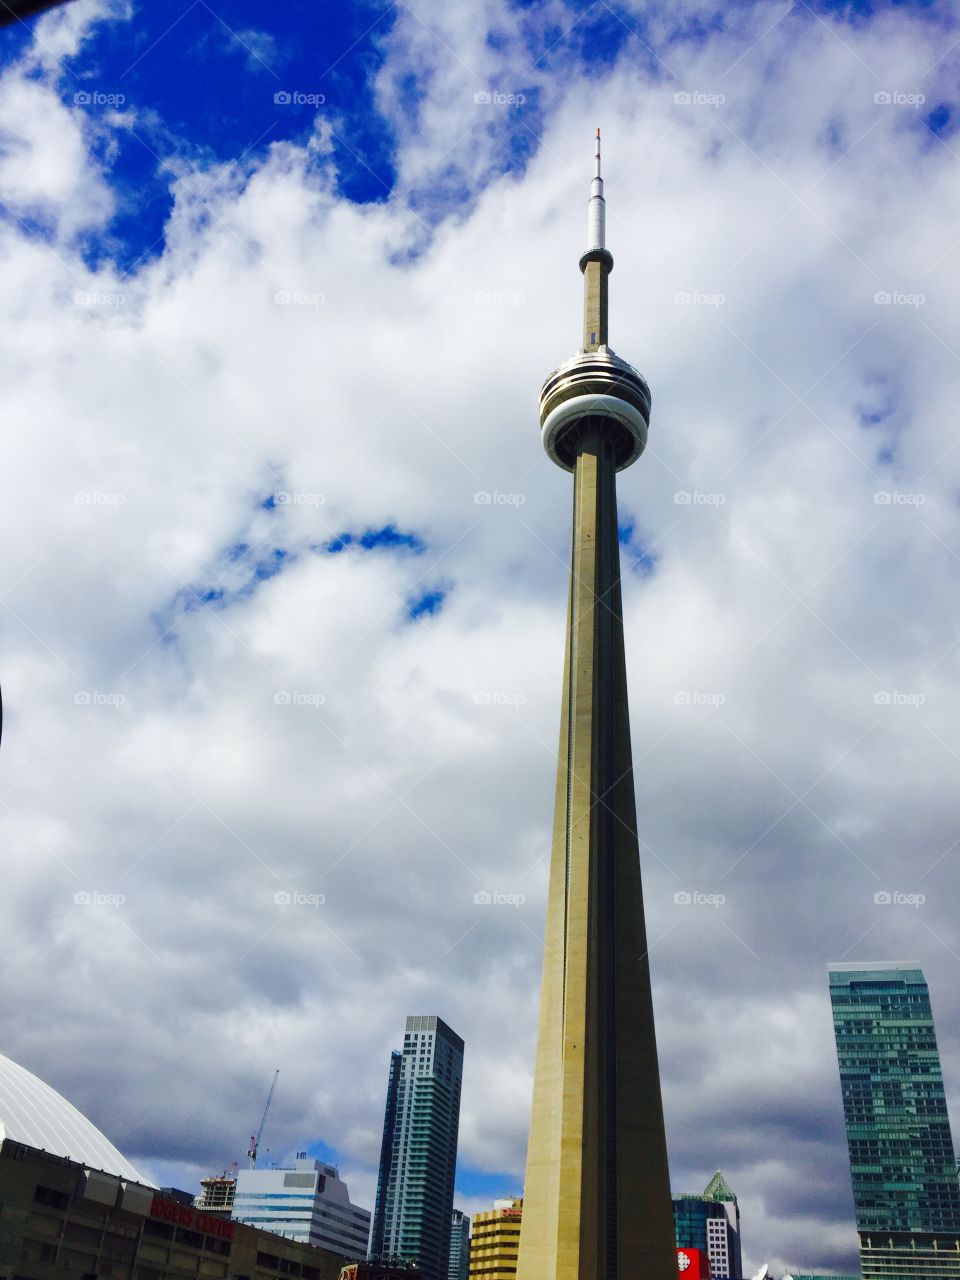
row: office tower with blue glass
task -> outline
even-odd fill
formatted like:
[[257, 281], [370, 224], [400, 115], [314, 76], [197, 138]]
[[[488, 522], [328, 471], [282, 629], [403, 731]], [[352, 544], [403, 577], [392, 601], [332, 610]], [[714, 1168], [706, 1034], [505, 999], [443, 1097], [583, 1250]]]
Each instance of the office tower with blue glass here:
[[831, 965], [829, 979], [861, 1257], [862, 1280], [960, 1280], [960, 1188], [928, 988], [922, 971], [912, 964]]
[[673, 1194], [673, 1205], [677, 1247], [698, 1249], [709, 1259], [711, 1280], [742, 1280], [742, 1255], [740, 1233], [740, 1215], [737, 1198], [723, 1174], [718, 1171], [701, 1195]]
[[409, 1016], [406, 1021], [403, 1049], [391, 1055], [377, 1194], [370, 1241], [370, 1258], [414, 1260], [425, 1280], [447, 1280], [450, 1251], [464, 1044], [443, 1020], [435, 1016]]
[[454, 1209], [452, 1215], [452, 1225], [448, 1269], [448, 1280], [468, 1280], [470, 1259], [470, 1236], [471, 1218], [458, 1209]]

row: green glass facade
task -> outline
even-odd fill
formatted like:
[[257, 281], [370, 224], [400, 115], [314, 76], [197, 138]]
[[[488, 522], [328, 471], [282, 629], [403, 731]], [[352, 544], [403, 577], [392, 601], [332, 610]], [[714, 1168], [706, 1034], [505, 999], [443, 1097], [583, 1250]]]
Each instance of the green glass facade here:
[[713, 1280], [740, 1280], [742, 1269], [740, 1237], [740, 1219], [736, 1196], [722, 1175], [718, 1171], [702, 1195], [674, 1194], [673, 1204], [676, 1244], [678, 1248], [691, 1248], [700, 1250], [709, 1260]]
[[960, 1280], [960, 1190], [929, 994], [922, 971], [916, 967], [883, 965], [858, 968], [839, 966], [830, 970], [830, 989], [864, 1280]]

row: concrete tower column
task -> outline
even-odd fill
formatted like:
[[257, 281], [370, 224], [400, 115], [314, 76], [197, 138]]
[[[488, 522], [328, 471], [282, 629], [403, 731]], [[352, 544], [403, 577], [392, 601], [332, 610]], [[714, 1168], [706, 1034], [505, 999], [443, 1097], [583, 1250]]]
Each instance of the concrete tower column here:
[[540, 400], [544, 448], [559, 466], [573, 472], [573, 531], [563, 699], [536, 1069], [517, 1280], [676, 1280], [677, 1262], [643, 910], [627, 698], [616, 503], [616, 472], [637, 458], [645, 445], [650, 399], [643, 377], [607, 348], [607, 278], [614, 262], [604, 245], [598, 132], [597, 161], [588, 227], [600, 229], [581, 260], [585, 286], [583, 350], [546, 380]]

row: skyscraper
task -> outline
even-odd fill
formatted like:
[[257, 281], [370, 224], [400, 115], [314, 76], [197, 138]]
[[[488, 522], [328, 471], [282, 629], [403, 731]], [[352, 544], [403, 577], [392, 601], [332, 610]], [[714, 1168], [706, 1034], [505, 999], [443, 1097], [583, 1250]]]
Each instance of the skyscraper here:
[[579, 352], [546, 379], [539, 399], [542, 442], [552, 461], [573, 475], [573, 539], [560, 741], [537, 1051], [518, 1280], [676, 1280], [677, 1262], [643, 908], [627, 698], [617, 524], [616, 473], [636, 461], [645, 447], [651, 397], [645, 379], [608, 347], [608, 277], [614, 261], [604, 242], [605, 211], [598, 130], [594, 175], [588, 209], [588, 244], [579, 264], [584, 277], [583, 339]]
[[438, 1016], [411, 1016], [407, 1018], [402, 1052], [394, 1052], [391, 1057], [377, 1194], [370, 1244], [370, 1257], [397, 1257], [416, 1260], [425, 1280], [447, 1280], [450, 1246], [464, 1043]]
[[829, 980], [864, 1280], [960, 1280], [960, 1190], [929, 994], [922, 971], [915, 966], [874, 964], [831, 966]]
[[674, 1195], [673, 1202], [677, 1247], [688, 1247], [701, 1250], [709, 1259], [711, 1280], [740, 1280], [742, 1273], [742, 1255], [740, 1239], [740, 1217], [737, 1199], [722, 1173], [716, 1172], [702, 1195]]
[[468, 1280], [469, 1272], [470, 1242], [471, 1218], [455, 1207], [452, 1214], [451, 1239], [449, 1254], [448, 1273], [448, 1280]]

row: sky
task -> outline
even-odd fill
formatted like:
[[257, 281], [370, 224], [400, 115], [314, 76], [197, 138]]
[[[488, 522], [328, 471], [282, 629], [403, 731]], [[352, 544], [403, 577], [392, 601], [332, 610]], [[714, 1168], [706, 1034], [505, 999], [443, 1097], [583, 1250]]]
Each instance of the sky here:
[[740, 1197], [746, 1268], [854, 1271], [856, 1237], [827, 987], [829, 962], [899, 960], [921, 964], [930, 983], [952, 1116], [960, 1122], [958, 711], [960, 528], [956, 410], [960, 195], [957, 18], [940, 3], [593, 3], [363, 4], [79, 0], [0, 36], [0, 397], [5, 427], [0, 487], [0, 672], [6, 713], [0, 767], [5, 955], [0, 1050], [60, 1090], [154, 1181], [187, 1187], [243, 1158], [276, 1068], [281, 1072], [262, 1143], [270, 1161], [306, 1149], [337, 1160], [355, 1201], [372, 1208], [388, 1064], [409, 1013], [439, 1013], [466, 1041], [457, 1202], [469, 1213], [522, 1189], [551, 828], [569, 547], [570, 479], [541, 453], [535, 400], [543, 378], [576, 350], [593, 130], [603, 127], [613, 347], [649, 378], [654, 406], [647, 452], [619, 481], [625, 620], [643, 873], [673, 1188], [699, 1192], [719, 1167]]

